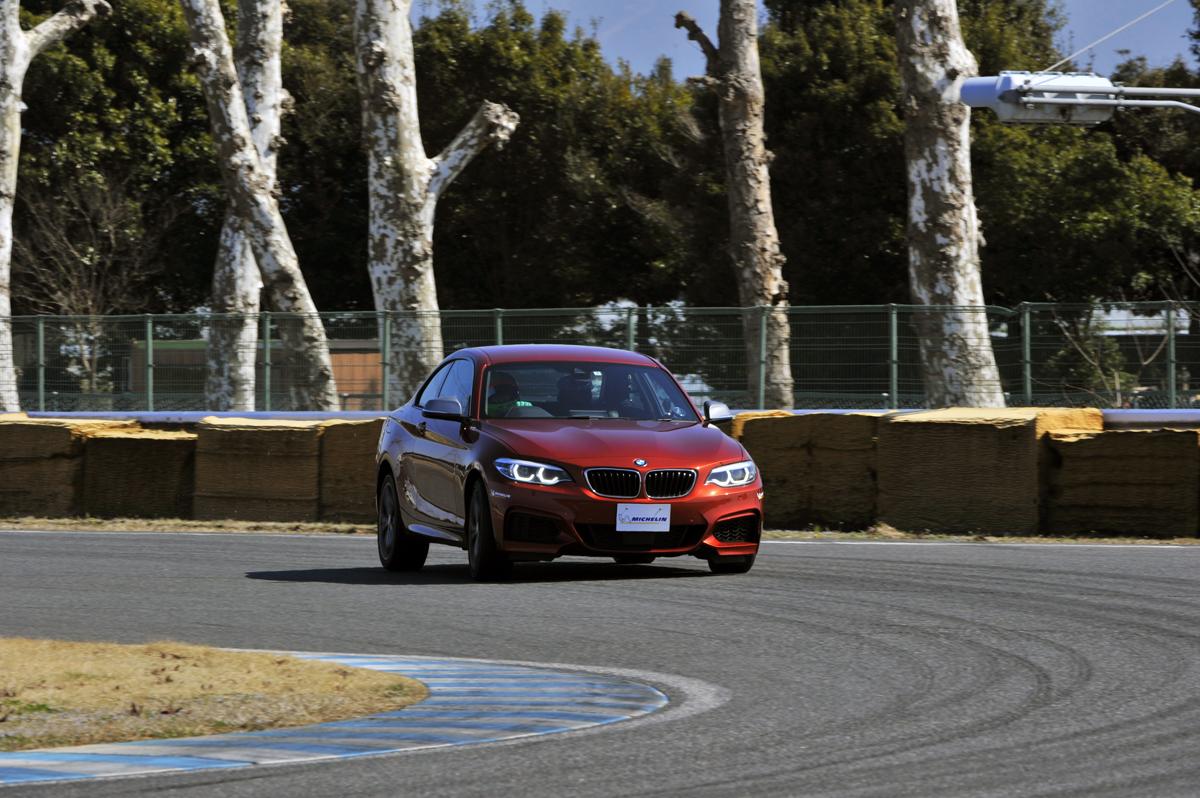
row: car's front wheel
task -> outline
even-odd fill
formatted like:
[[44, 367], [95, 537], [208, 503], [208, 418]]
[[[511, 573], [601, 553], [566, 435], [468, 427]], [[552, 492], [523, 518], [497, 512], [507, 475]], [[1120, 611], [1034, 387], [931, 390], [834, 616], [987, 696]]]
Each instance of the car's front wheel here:
[[467, 544], [469, 571], [472, 578], [477, 581], [491, 580], [504, 576], [511, 569], [511, 562], [497, 547], [493, 530], [490, 507], [483, 481], [476, 481], [472, 489], [467, 521]]
[[749, 556], [731, 557], [724, 558], [715, 556], [708, 560], [710, 570], [715, 574], [738, 574], [748, 572], [752, 567], [755, 561], [756, 555], [747, 555]]
[[381, 482], [377, 499], [378, 520], [377, 525], [377, 546], [379, 559], [384, 568], [390, 571], [406, 571], [415, 572], [422, 568], [427, 558], [429, 543], [408, 533], [403, 526], [398, 507], [394, 478], [389, 474]]

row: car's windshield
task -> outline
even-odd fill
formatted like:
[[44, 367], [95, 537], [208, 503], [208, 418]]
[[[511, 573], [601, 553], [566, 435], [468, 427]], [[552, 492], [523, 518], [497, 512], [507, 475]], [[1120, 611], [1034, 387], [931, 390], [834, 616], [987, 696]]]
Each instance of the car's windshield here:
[[577, 362], [499, 363], [487, 369], [485, 376], [483, 416], [490, 418], [612, 418], [638, 420], [698, 421], [693, 407], [671, 377], [658, 367], [605, 363]]

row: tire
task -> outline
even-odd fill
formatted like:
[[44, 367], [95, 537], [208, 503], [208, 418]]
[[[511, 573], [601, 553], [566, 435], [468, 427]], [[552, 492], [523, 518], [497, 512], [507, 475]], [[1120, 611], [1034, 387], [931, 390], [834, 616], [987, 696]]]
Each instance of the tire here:
[[612, 556], [616, 563], [624, 565], [641, 564], [650, 564], [657, 558], [653, 555], [628, 554]]
[[755, 561], [756, 555], [749, 555], [744, 557], [724, 558], [714, 557], [708, 560], [710, 570], [715, 574], [740, 574], [750, 571]]
[[394, 478], [389, 473], [381, 483], [377, 500], [377, 548], [380, 561], [385, 570], [400, 572], [416, 572], [422, 568], [427, 557], [429, 542], [410, 534], [404, 528], [401, 520], [396, 493]]
[[498, 550], [495, 539], [489, 502], [482, 481], [476, 481], [473, 486], [467, 514], [467, 546], [469, 570], [471, 578], [477, 581], [495, 580], [506, 575], [511, 570], [511, 563], [503, 553]]

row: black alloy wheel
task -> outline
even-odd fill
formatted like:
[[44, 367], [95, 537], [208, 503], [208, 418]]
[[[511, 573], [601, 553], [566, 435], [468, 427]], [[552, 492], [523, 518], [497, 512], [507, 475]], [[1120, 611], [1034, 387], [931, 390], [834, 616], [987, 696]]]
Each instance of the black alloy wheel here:
[[469, 570], [471, 578], [477, 581], [487, 581], [503, 577], [511, 570], [511, 563], [505, 555], [498, 550], [495, 539], [490, 508], [485, 487], [482, 481], [476, 481], [472, 489], [467, 521], [467, 546]]
[[394, 479], [388, 474], [381, 483], [377, 500], [378, 519], [377, 526], [377, 548], [380, 561], [384, 568], [390, 571], [419, 571], [423, 566], [427, 557], [429, 542], [410, 534], [403, 527], [399, 512]]
[[708, 560], [710, 570], [715, 574], [739, 574], [748, 572], [752, 567], [755, 561], [756, 555], [750, 555], [742, 557], [735, 557], [725, 558], [714, 556]]

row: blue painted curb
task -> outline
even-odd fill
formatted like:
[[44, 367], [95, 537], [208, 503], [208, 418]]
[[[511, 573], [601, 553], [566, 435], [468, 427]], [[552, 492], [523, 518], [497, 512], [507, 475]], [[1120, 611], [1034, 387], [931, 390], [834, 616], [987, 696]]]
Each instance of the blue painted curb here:
[[154, 740], [0, 753], [0, 786], [104, 777], [114, 777], [303, 762], [491, 742], [570, 731], [627, 720], [654, 712], [668, 705], [667, 696], [653, 687], [621, 678], [584, 672], [464, 659], [295, 653], [299, 657], [400, 674], [422, 681], [430, 689], [427, 700], [404, 709], [355, 719], [291, 728], [182, 739]]

